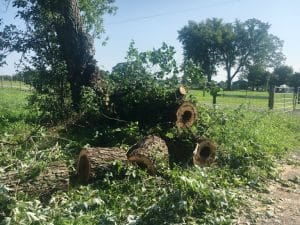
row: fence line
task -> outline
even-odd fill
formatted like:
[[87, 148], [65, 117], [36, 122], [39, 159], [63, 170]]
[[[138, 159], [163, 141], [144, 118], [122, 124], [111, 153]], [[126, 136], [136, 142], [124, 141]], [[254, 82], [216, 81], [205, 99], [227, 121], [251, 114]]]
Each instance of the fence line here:
[[22, 91], [31, 91], [33, 89], [31, 84], [26, 84], [23, 78], [23, 81], [18, 79], [17, 81], [15, 78], [15, 81], [12, 77], [9, 79], [5, 79], [2, 77], [0, 77], [0, 88], [7, 88], [14, 89], [18, 89]]

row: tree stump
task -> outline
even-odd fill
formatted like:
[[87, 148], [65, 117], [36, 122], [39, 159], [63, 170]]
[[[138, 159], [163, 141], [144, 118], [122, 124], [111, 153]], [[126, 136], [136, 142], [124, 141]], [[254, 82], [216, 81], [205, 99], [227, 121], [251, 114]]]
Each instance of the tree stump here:
[[94, 180], [98, 178], [103, 178], [106, 173], [115, 169], [114, 162], [118, 161], [123, 163], [127, 161], [126, 155], [123, 149], [114, 147], [110, 148], [103, 148], [99, 147], [97, 148], [88, 148], [81, 150], [78, 160], [77, 167], [77, 173], [79, 178], [81, 182], [86, 182]]
[[212, 164], [215, 159], [216, 151], [216, 145], [210, 140], [206, 138], [203, 138], [199, 139], [195, 149], [193, 153], [193, 163], [194, 165], [203, 166], [208, 166]]
[[197, 118], [197, 112], [196, 108], [191, 102], [185, 101], [177, 108], [176, 113], [176, 126], [179, 128], [184, 128], [191, 127], [195, 122]]
[[153, 135], [149, 135], [142, 139], [141, 141], [130, 148], [127, 153], [128, 161], [132, 163], [135, 163], [142, 168], [145, 168], [148, 172], [149, 174], [154, 175], [155, 175], [158, 169], [161, 165], [160, 166], [161, 162], [162, 164], [166, 162], [168, 163], [168, 148], [165, 142], [165, 141], [158, 137]]

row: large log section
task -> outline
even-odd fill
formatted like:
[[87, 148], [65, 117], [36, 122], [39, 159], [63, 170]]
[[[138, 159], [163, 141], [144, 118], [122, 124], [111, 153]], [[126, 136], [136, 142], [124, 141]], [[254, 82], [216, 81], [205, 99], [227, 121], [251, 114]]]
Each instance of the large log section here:
[[168, 163], [168, 148], [165, 142], [165, 141], [158, 137], [153, 135], [149, 135], [142, 139], [141, 141], [130, 148], [127, 153], [128, 161], [138, 164], [141, 168], [146, 168], [149, 173], [149, 174], [154, 175], [156, 174], [158, 168], [161, 166], [160, 163], [167, 165]]
[[77, 167], [77, 171], [79, 178], [81, 182], [85, 182], [92, 181], [98, 178], [103, 178], [107, 171], [111, 171], [114, 167], [114, 162], [118, 161], [121, 162], [127, 162], [127, 159], [125, 151], [123, 149], [115, 147], [109, 148], [103, 148], [99, 147], [97, 148], [88, 148], [81, 150], [78, 160]]

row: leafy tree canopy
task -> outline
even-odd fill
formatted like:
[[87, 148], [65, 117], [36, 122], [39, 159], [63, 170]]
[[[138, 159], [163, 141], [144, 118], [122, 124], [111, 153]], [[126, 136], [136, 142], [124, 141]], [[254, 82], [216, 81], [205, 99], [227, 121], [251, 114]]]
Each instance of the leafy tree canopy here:
[[283, 84], [287, 84], [289, 80], [293, 73], [293, 68], [289, 66], [283, 65], [282, 66], [276, 67], [273, 72], [272, 77], [275, 83], [275, 85], [279, 86]]
[[226, 23], [219, 19], [213, 18], [199, 23], [191, 22], [179, 31], [179, 40], [182, 42], [184, 50], [184, 55], [186, 59], [191, 59], [196, 63], [200, 64], [208, 77], [209, 78], [216, 70], [216, 66], [223, 66], [227, 74], [227, 89], [231, 89], [231, 83], [234, 77], [248, 66], [258, 64], [268, 67], [274, 67], [280, 64], [284, 59], [282, 52], [282, 48], [283, 42], [277, 37], [269, 33], [270, 25], [257, 19], [250, 19], [244, 22], [237, 20], [233, 23]]
[[300, 73], [298, 72], [295, 73], [290, 77], [289, 82], [288, 84], [290, 84], [288, 85], [295, 88], [295, 92], [299, 90], [296, 89], [300, 87]]
[[265, 88], [267, 86], [267, 82], [270, 77], [270, 73], [267, 71], [263, 65], [256, 64], [254, 65], [248, 66], [241, 76], [241, 78], [246, 79], [248, 82], [248, 86], [251, 87], [252, 90], [261, 88]]
[[[26, 24], [25, 30], [19, 30], [13, 25], [4, 27], [10, 32], [0, 33], [0, 43], [10, 43], [0, 49], [6, 51], [15, 51], [23, 53], [22, 59], [25, 60], [25, 70], [32, 70], [37, 74], [36, 79], [36, 89], [38, 93], [45, 94], [52, 98], [54, 102], [58, 101], [55, 96], [59, 96], [62, 108], [65, 102], [70, 102], [64, 98], [71, 98], [73, 109], [79, 110], [80, 97], [81, 87], [92, 85], [92, 79], [98, 72], [94, 55], [93, 37], [100, 37], [104, 31], [103, 24], [103, 13], [114, 13], [116, 8], [113, 4], [114, 0], [11, 0], [12, 6], [18, 9], [17, 16], [23, 20]], [[3, 52], [0, 58], [3, 62]]]

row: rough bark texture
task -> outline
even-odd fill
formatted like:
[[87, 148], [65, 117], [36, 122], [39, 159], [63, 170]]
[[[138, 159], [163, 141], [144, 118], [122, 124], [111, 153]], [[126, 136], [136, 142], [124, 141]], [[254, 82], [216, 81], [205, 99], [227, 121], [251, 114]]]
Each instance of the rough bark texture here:
[[55, 28], [62, 53], [67, 65], [67, 67], [71, 89], [73, 104], [75, 108], [78, 108], [80, 99], [80, 90], [83, 85], [87, 86], [91, 85], [92, 79], [97, 73], [96, 61], [94, 58], [94, 53], [93, 40], [91, 36], [87, 33], [85, 29], [82, 21], [78, 4], [76, 0], [61, 0], [59, 1], [54, 1], [51, 7], [53, 8], [54, 12], [61, 16], [60, 20], [55, 24]]
[[114, 147], [110, 148], [103, 148], [97, 147], [99, 148], [88, 148], [81, 150], [78, 160], [77, 167], [77, 173], [79, 177], [80, 181], [85, 182], [92, 181], [98, 178], [103, 178], [105, 174], [115, 168], [114, 162], [118, 161], [122, 162], [126, 162], [127, 160], [126, 154], [123, 149], [118, 148]]
[[12, 192], [22, 192], [37, 196], [39, 196], [42, 201], [45, 201], [50, 198], [53, 193], [57, 191], [67, 191], [69, 188], [69, 170], [66, 164], [62, 162], [56, 162], [51, 164], [43, 171], [39, 173], [40, 174], [32, 178], [32, 174], [26, 174], [22, 176], [14, 171], [8, 171], [0, 175], [0, 183], [4, 184], [10, 188]]
[[145, 168], [146, 168], [148, 172], [152, 175], [156, 174], [158, 167], [160, 166], [159, 163], [168, 163], [168, 148], [165, 142], [165, 141], [158, 137], [153, 135], [149, 135], [141, 140], [141, 141], [130, 148], [127, 153], [128, 161], [132, 162], [133, 163], [137, 163], [140, 167]]
[[197, 118], [197, 112], [196, 108], [191, 102], [185, 101], [179, 106], [176, 112], [176, 126], [180, 128], [185, 128], [190, 127], [193, 125]]
[[203, 166], [208, 166], [212, 164], [214, 162], [216, 154], [216, 145], [210, 140], [206, 138], [201, 138], [196, 145], [196, 147], [193, 153], [193, 163], [194, 165]]

